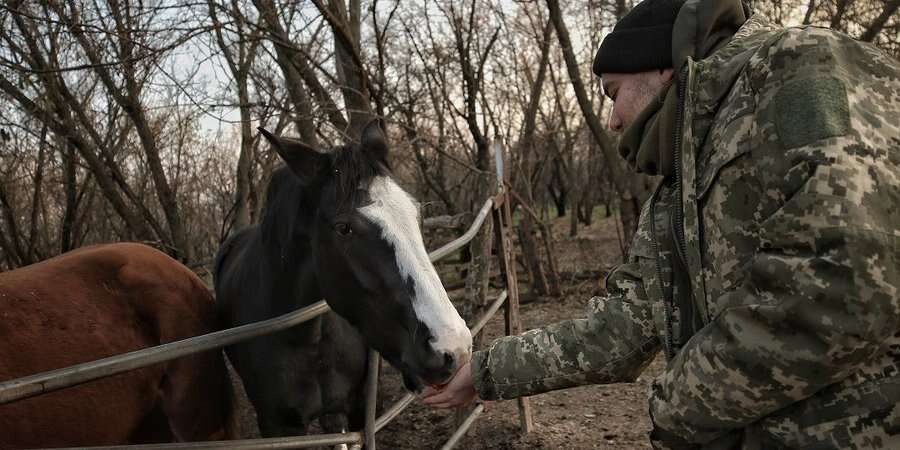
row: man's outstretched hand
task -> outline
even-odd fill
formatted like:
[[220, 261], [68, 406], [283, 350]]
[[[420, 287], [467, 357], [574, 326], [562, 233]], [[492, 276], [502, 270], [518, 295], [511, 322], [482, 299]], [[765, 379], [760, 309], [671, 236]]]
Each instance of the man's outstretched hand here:
[[438, 408], [455, 408], [470, 404], [475, 400], [477, 396], [471, 375], [470, 364], [467, 363], [462, 366], [448, 383], [444, 386], [437, 389], [430, 387], [426, 387], [423, 391], [420, 396], [422, 400], [426, 405]]

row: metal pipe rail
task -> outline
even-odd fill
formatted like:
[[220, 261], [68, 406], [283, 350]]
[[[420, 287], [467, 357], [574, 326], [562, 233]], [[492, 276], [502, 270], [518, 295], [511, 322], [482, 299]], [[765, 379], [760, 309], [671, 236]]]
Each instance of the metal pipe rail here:
[[155, 364], [199, 352], [218, 348], [258, 336], [289, 328], [309, 320], [327, 312], [329, 308], [324, 301], [319, 301], [311, 306], [271, 319], [144, 349], [33, 375], [0, 383], [0, 404], [30, 397]]
[[474, 422], [481, 414], [484, 410], [484, 405], [480, 402], [451, 436], [441, 449], [442, 450], [450, 450], [454, 448], [465, 434]]
[[477, 335], [487, 323], [505, 302], [508, 296], [508, 291], [503, 290], [491, 306], [489, 306], [484, 315], [471, 327], [470, 331], [473, 336]]
[[377, 419], [375, 427], [376, 433], [382, 429], [401, 413], [407, 407], [417, 398], [416, 394], [407, 392], [390, 408], [382, 414], [382, 416]]
[[[110, 357], [94, 361], [54, 370], [0, 383], [0, 405], [22, 399], [159, 363], [198, 352], [210, 350], [292, 327], [330, 311], [328, 305], [322, 300], [312, 305], [278, 317], [233, 328]], [[464, 235], [429, 254], [430, 261], [435, 262], [459, 249], [472, 240], [482, 225], [493, 203], [493, 199], [488, 199], [473, 223]]]
[[[345, 444], [352, 445], [361, 445], [365, 439], [362, 432], [350, 432], [349, 433], [327, 434], [308, 436], [273, 438], [220, 441], [172, 443], [92, 447], [75, 447], [80, 450], [156, 450], [207, 449], [250, 450], [273, 450], [307, 448]], [[72, 450], [71, 446], [65, 450]], [[63, 450], [65, 449], [48, 449], [52, 450]]]
[[493, 199], [486, 200], [469, 229], [459, 238], [430, 253], [429, 256], [432, 262], [442, 259], [470, 242], [480, 229], [487, 216], [490, 212], [493, 205]]
[[364, 428], [366, 449], [376, 450], [375, 434], [377, 431], [375, 426], [376, 422], [377, 395], [380, 364], [380, 356], [377, 351], [370, 349], [368, 353], [368, 372], [366, 381], [365, 392], [366, 399], [365, 408], [365, 419]]

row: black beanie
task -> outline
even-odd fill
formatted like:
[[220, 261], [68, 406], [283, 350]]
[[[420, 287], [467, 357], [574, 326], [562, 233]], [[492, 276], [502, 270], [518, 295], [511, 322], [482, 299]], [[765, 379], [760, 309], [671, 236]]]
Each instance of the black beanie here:
[[593, 72], [599, 76], [604, 73], [634, 73], [672, 67], [672, 30], [677, 15], [685, 0], [644, 0], [627, 13], [615, 26], [612, 32], [606, 36], [596, 54], [593, 64]]

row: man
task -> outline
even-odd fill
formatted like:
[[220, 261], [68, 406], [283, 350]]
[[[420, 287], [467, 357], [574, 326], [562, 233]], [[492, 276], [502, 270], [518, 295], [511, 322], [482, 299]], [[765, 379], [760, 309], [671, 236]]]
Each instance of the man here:
[[656, 448], [753, 449], [798, 448], [900, 448], [900, 150], [900, 65], [873, 47], [825, 29], [811, 27], [779, 29], [747, 11], [738, 0], [646, 0], [626, 15], [600, 46], [593, 67], [614, 103], [609, 126], [623, 133], [619, 152], [640, 172], [660, 175], [665, 179], [643, 209], [627, 261], [607, 277], [607, 297], [591, 299], [585, 319], [571, 320], [495, 341], [440, 390], [426, 389], [423, 402], [438, 407], [455, 407], [475, 400], [509, 399], [583, 384], [632, 382], [661, 348], [669, 364], [650, 392], [651, 440]]

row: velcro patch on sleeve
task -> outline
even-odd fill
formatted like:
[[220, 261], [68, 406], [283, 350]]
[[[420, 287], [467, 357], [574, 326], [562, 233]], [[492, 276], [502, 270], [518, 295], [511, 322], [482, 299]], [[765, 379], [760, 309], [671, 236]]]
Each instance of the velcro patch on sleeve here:
[[775, 116], [778, 135], [784, 147], [788, 149], [807, 145], [825, 138], [845, 135], [850, 129], [849, 107], [846, 88], [841, 80], [833, 77], [817, 77], [792, 80], [780, 88], [775, 98]]

